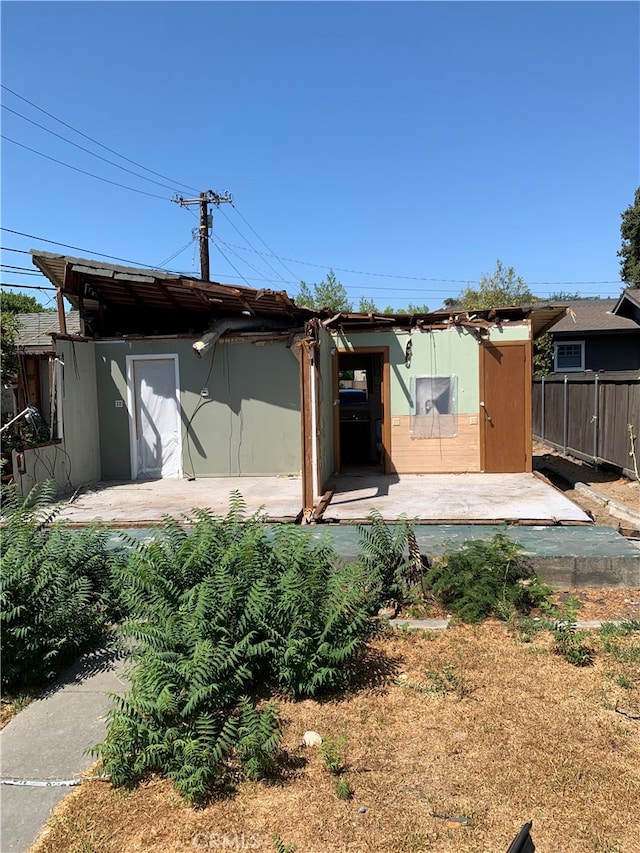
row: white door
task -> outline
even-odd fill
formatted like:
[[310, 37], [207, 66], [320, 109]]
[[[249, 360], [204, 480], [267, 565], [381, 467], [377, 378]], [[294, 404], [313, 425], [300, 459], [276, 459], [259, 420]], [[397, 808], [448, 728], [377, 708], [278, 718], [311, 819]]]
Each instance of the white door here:
[[177, 397], [177, 356], [163, 356], [154, 358], [138, 357], [128, 357], [128, 381], [130, 397], [132, 479], [181, 477], [181, 453], [180, 424]]

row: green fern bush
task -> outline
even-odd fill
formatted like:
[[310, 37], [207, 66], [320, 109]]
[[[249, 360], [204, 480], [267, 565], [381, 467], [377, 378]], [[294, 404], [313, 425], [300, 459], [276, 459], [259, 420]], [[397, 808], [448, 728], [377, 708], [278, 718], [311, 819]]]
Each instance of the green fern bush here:
[[526, 613], [549, 598], [550, 589], [539, 582], [522, 556], [522, 547], [500, 532], [489, 541], [479, 540], [468, 540], [460, 548], [446, 550], [441, 559], [434, 562], [426, 577], [426, 582], [436, 598], [457, 617], [466, 622], [476, 622], [491, 615], [507, 619], [513, 612]]
[[131, 616], [121, 628], [133, 654], [130, 693], [116, 700], [105, 742], [94, 749], [115, 784], [132, 786], [152, 771], [168, 776], [189, 803], [200, 803], [227, 768], [239, 764], [249, 778], [261, 778], [271, 771], [282, 732], [275, 705], [261, 706], [256, 697], [268, 690], [283, 690], [294, 696], [308, 696], [344, 685], [370, 631], [369, 602], [360, 566], [341, 566], [334, 552], [325, 543], [313, 544], [306, 530], [282, 524], [271, 535], [258, 515], [245, 519], [243, 498], [233, 492], [229, 513], [221, 519], [204, 510], [194, 510], [194, 524], [189, 530], [169, 518], [150, 545], [135, 543], [123, 577], [124, 597]]
[[361, 556], [360, 561], [367, 571], [370, 587], [378, 603], [394, 598], [401, 599], [406, 592], [408, 576], [411, 564], [407, 551], [411, 528], [405, 518], [401, 518], [395, 525], [388, 525], [378, 510], [372, 509], [368, 516], [368, 523], [357, 527], [360, 539]]
[[55, 513], [50, 509], [55, 487], [48, 482], [36, 486], [25, 500], [12, 488], [3, 491], [3, 525], [0, 535], [1, 560], [0, 623], [2, 630], [2, 686], [7, 692], [47, 682], [80, 654], [99, 642], [118, 610], [116, 587], [117, 553], [107, 550], [107, 532], [94, 527], [78, 531], [71, 531], [54, 522]]

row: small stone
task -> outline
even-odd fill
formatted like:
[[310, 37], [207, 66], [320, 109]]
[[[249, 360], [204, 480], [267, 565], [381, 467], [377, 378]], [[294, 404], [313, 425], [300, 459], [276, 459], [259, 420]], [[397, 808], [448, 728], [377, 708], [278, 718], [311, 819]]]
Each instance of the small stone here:
[[322, 745], [322, 738], [319, 733], [312, 730], [309, 730], [304, 733], [302, 740], [303, 745], [306, 747], [314, 747]]
[[358, 810], [360, 814], [362, 814], [366, 813], [367, 809], [363, 806], [360, 806]]
[[381, 607], [378, 611], [378, 617], [382, 619], [393, 619], [397, 615], [399, 608], [399, 603], [393, 599], [387, 602], [386, 606]]

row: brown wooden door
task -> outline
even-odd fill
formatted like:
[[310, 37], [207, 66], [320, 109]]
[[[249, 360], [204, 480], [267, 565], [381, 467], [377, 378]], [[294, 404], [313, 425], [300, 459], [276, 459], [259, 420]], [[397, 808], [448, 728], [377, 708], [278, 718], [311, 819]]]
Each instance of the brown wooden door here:
[[481, 376], [480, 387], [481, 399], [480, 406], [481, 466], [483, 471], [493, 473], [531, 471], [531, 346], [529, 342], [507, 342], [498, 344], [488, 343], [482, 345], [480, 366]]

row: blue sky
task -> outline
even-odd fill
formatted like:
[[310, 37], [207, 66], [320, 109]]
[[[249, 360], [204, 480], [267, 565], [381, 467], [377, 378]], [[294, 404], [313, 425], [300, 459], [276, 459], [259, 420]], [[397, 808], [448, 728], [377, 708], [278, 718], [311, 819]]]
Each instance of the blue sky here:
[[[640, 5], [629, 2], [373, 2], [2, 2], [2, 85], [138, 165], [134, 165], [77, 134], [3, 88], [2, 135], [75, 167], [131, 188], [115, 187], [2, 140], [2, 226], [40, 239], [2, 231], [4, 249], [43, 249], [90, 257], [99, 253], [157, 267], [186, 245], [165, 267], [198, 275], [198, 251], [191, 238], [195, 214], [169, 201], [176, 190], [192, 198], [198, 190], [231, 191], [236, 205], [214, 210], [213, 280], [296, 291], [300, 280], [319, 282], [332, 266], [356, 306], [362, 295], [398, 309], [410, 302], [437, 307], [494, 268], [497, 257], [514, 268], [540, 297], [559, 290], [611, 296], [619, 294], [620, 213], [630, 204], [639, 181]], [[31, 265], [28, 255], [3, 250], [2, 283], [38, 286], [44, 282], [10, 267]], [[124, 172], [32, 125], [10, 109], [137, 173]], [[45, 240], [70, 244], [87, 251], [65, 249]]]

